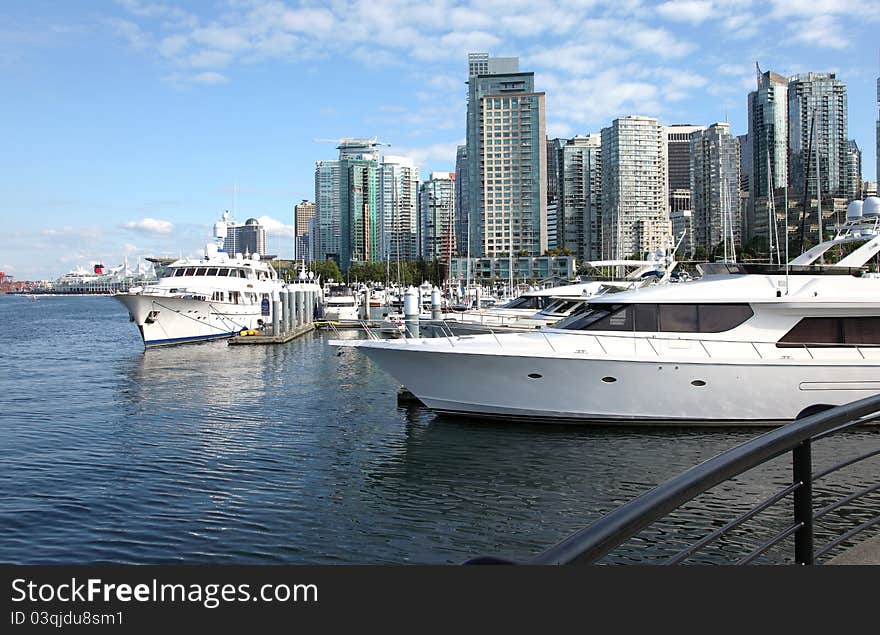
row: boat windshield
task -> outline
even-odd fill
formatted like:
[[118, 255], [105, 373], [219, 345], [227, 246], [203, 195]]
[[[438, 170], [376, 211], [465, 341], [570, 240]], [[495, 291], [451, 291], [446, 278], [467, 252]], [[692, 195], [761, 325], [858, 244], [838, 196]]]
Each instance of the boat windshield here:
[[755, 314], [748, 303], [715, 303], [693, 304], [688, 303], [666, 304], [641, 303], [631, 304], [600, 304], [594, 303], [555, 324], [554, 328], [570, 330], [699, 333], [718, 333], [728, 331], [742, 324]]

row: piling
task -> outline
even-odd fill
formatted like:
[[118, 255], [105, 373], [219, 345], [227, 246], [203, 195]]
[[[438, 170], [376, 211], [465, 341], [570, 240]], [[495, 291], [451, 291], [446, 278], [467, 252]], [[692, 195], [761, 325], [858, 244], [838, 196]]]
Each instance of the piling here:
[[404, 293], [404, 319], [406, 327], [406, 332], [408, 337], [415, 338], [419, 338], [419, 306], [420, 302], [419, 291], [411, 285]]
[[272, 300], [272, 331], [274, 336], [280, 335], [281, 313], [281, 308], [280, 293], [274, 292]]
[[440, 320], [442, 316], [441, 313], [441, 303], [442, 299], [440, 290], [436, 286], [432, 288], [431, 297], [431, 314], [432, 320]]
[[291, 332], [295, 327], [295, 316], [293, 304], [294, 300], [294, 294], [293, 289], [288, 286], [286, 289], [287, 294], [286, 297], [286, 330]]

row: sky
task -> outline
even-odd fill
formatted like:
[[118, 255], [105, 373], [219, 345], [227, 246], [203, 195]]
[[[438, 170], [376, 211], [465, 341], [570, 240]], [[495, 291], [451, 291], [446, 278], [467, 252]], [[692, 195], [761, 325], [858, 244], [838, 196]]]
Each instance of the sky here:
[[474, 0], [365, 0], [202, 0], [190, 3], [137, 0], [4, 0], [0, 5], [0, 122], [4, 152], [0, 153], [0, 270], [18, 280], [54, 279], [78, 266], [133, 264], [147, 256], [193, 256], [201, 254], [221, 213], [228, 209], [239, 222], [256, 217], [267, 227], [269, 252], [291, 258], [294, 204], [314, 197], [314, 161], [336, 159], [336, 138], [377, 136], [387, 154], [413, 156], [424, 179], [433, 171], [454, 171], [455, 149], [465, 138], [467, 53], [487, 52], [496, 57], [520, 57], [520, 70], [534, 72], [536, 89], [546, 93], [547, 133], [552, 138], [597, 132], [622, 115], [651, 115], [664, 124], [730, 122], [732, 134], [747, 133], [747, 93], [755, 88], [755, 65], [786, 75], [810, 71], [835, 73], [848, 87], [849, 133], [863, 151], [863, 178], [874, 181], [880, 0]]

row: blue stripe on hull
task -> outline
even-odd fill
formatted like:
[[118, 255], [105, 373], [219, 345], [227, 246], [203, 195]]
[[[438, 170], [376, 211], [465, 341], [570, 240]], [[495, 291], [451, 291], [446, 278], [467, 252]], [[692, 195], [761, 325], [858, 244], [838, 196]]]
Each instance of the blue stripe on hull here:
[[163, 340], [154, 340], [144, 343], [146, 348], [158, 346], [180, 344], [193, 342], [206, 341], [213, 339], [222, 339], [232, 337], [240, 331], [238, 330], [232, 332], [198, 336], [165, 339]]

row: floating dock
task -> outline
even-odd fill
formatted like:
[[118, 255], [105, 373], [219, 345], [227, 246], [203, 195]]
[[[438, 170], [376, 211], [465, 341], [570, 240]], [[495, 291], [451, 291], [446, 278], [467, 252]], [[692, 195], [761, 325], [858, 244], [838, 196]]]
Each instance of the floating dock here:
[[277, 335], [267, 334], [260, 332], [254, 335], [244, 335], [238, 334], [229, 339], [229, 345], [250, 345], [273, 344], [280, 344], [288, 342], [308, 332], [315, 330], [315, 323], [308, 323]]

